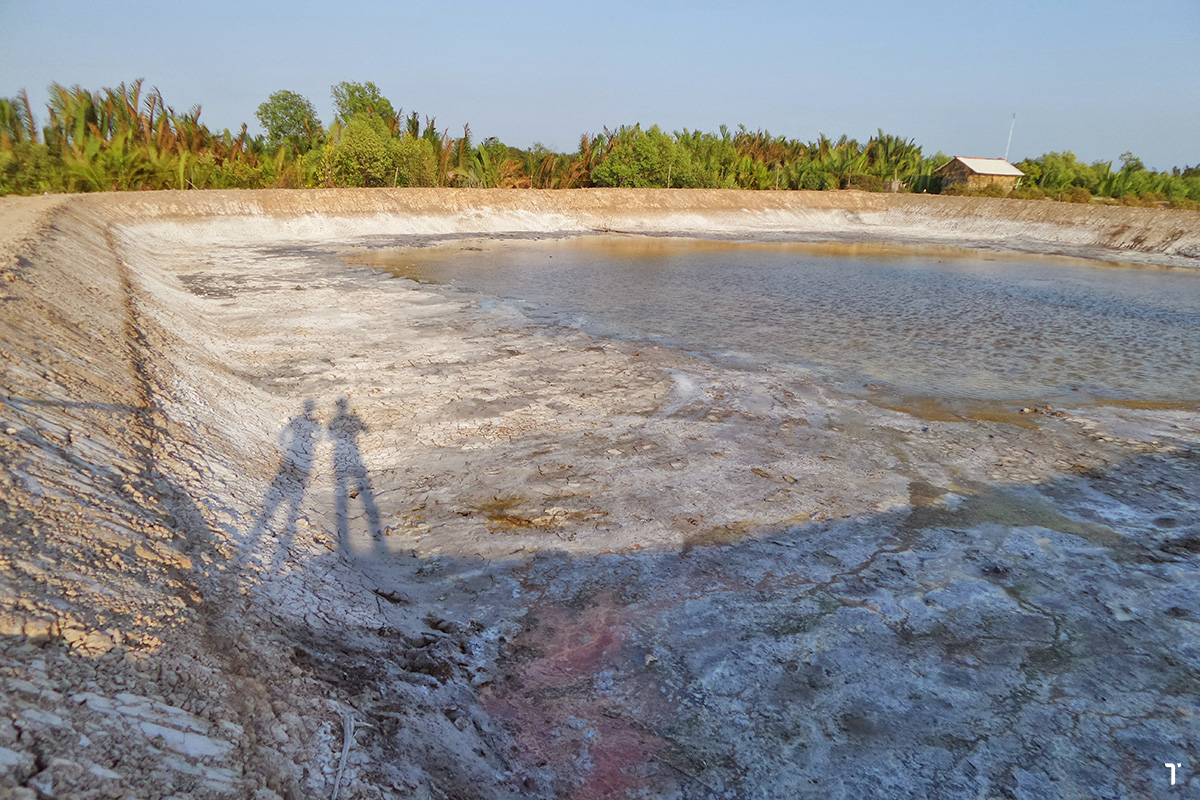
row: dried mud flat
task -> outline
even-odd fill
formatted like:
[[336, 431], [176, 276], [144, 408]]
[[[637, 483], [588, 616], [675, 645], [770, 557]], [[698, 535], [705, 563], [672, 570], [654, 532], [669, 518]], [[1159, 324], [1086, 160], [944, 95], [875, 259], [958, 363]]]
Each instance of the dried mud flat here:
[[[0, 797], [333, 797], [1022, 798], [1191, 796], [1200, 788], [1200, 414], [1188, 408], [1041, 409], [1014, 419], [924, 419], [843, 396], [785, 370], [737, 371], [675, 351], [533, 326], [512, 312], [341, 261], [345, 249], [473, 236], [539, 236], [608, 230], [762, 240], [887, 242], [1063, 254], [1164, 266], [1195, 266], [1200, 258], [1200, 214], [961, 199], [758, 193], [332, 191], [179, 193], [0, 200], [0, 361]], [[1164, 762], [1183, 764], [1171, 788]]]

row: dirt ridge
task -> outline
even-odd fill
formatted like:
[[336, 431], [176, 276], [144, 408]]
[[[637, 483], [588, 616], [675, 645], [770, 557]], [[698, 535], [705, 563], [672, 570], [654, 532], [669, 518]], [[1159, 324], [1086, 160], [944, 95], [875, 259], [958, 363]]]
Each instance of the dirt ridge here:
[[[170, 191], [69, 196], [53, 201], [86, 208], [119, 225], [180, 219], [244, 220], [257, 218], [289, 225], [320, 219], [336, 226], [354, 220], [353, 230], [379, 234], [398, 229], [414, 233], [617, 229], [635, 232], [692, 235], [794, 235], [840, 239], [957, 244], [1169, 266], [1200, 267], [1200, 212], [1000, 199], [858, 192], [780, 192], [733, 190], [648, 190], [602, 189], [559, 191], [447, 189], [325, 189], [287, 190]], [[0, 209], [26, 202], [19, 198], [3, 198]], [[303, 237], [305, 227], [290, 228]]]

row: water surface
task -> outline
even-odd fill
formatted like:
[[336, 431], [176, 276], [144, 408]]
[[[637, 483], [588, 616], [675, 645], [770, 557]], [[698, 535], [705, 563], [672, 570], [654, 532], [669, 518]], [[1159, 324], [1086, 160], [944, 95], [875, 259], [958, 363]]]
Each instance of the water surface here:
[[1099, 398], [1192, 404], [1200, 397], [1200, 273], [947, 251], [935, 254], [880, 248], [830, 249], [614, 237], [587, 237], [573, 240], [442, 245], [434, 248], [379, 251], [357, 258], [415, 280], [448, 285], [512, 302], [535, 321], [576, 326], [598, 335], [650, 340], [742, 365], [770, 364], [811, 371], [821, 380], [848, 391], [958, 400], [1080, 402]]

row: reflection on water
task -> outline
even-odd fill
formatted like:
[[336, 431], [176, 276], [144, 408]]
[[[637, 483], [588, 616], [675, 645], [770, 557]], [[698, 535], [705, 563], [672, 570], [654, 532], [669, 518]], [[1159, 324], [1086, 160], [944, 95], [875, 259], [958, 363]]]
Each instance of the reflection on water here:
[[1200, 394], [1200, 274], [974, 254], [958, 251], [906, 253], [897, 249], [853, 250], [841, 255], [808, 247], [671, 241], [662, 239], [596, 237], [574, 240], [468, 247], [462, 243], [423, 250], [376, 251], [356, 258], [420, 281], [447, 284], [518, 302], [523, 312], [535, 320], [578, 326], [596, 334], [647, 339], [741, 363], [793, 366], [812, 370], [821, 379], [857, 393], [1026, 402], [1102, 398], [1193, 403]]

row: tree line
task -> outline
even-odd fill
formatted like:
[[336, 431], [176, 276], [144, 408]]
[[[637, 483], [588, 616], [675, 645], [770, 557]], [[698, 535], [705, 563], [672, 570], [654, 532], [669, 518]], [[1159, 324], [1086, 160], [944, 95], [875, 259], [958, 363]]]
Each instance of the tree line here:
[[[178, 113], [159, 92], [138, 81], [96, 91], [51, 84], [45, 124], [39, 127], [25, 91], [0, 100], [0, 194], [157, 189], [425, 186], [556, 189], [597, 187], [720, 188], [939, 192], [938, 169], [951, 159], [941, 151], [927, 156], [915, 141], [880, 131], [864, 143], [845, 136], [804, 141], [740, 126], [736, 130], [663, 132], [658, 126], [625, 125], [582, 136], [574, 152], [555, 152], [539, 144], [522, 150], [491, 138], [475, 141], [468, 125], [458, 137], [438, 128], [435, 119], [395, 107], [372, 82], [341, 82], [330, 88], [336, 116], [326, 127], [308, 98], [286, 90], [272, 93], [255, 112], [265, 133], [214, 131], [201, 122], [199, 105]], [[1027, 176], [1012, 196], [1087, 201], [1095, 196], [1129, 204], [1200, 208], [1200, 166], [1155, 173], [1129, 152], [1122, 155], [1119, 168], [1108, 162], [1083, 163], [1069, 152], [1047, 154], [1018, 163]], [[1006, 194], [995, 186], [980, 194]]]

